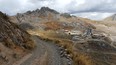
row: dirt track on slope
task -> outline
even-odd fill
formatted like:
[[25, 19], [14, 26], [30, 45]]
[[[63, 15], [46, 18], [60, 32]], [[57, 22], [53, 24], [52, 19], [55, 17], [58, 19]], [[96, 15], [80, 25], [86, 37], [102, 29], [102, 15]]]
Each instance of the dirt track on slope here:
[[[54, 44], [49, 42], [45, 42], [39, 39], [39, 38], [35, 36], [32, 38], [36, 41], [35, 42], [37, 45], [36, 49], [33, 49], [35, 50], [31, 52], [32, 55], [28, 58], [26, 59], [28, 60], [22, 61], [24, 62], [17, 64], [20, 65], [71, 65], [67, 63], [69, 63], [68, 59], [64, 58], [66, 57], [61, 58], [60, 55], [59, 51], [60, 52], [58, 49], [58, 48], [59, 47]], [[72, 62], [71, 60], [70, 62]]]

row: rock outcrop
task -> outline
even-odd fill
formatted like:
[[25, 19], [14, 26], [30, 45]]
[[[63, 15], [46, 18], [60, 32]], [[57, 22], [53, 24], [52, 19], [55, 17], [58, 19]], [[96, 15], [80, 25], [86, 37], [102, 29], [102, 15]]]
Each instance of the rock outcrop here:
[[30, 37], [31, 37], [28, 33], [20, 28], [15, 24], [11, 22], [10, 21], [10, 20], [7, 15], [6, 15], [1, 12], [0, 13], [0, 26], [1, 24], [0, 31], [0, 42], [3, 42], [6, 46], [12, 48], [10, 47], [14, 48], [15, 46], [19, 46], [23, 47], [27, 49], [27, 48], [30, 49], [32, 48], [33, 45], [34, 47], [33, 42]]
[[22, 29], [17, 25], [11, 22], [9, 17], [5, 14], [4, 15], [1, 11], [0, 14], [0, 27], [1, 25], [0, 30], [0, 65], [13, 65], [13, 63], [25, 56], [28, 52], [28, 51], [33, 49], [35, 46], [35, 45], [32, 39], [31, 40], [31, 35], [27, 33], [27, 32]]

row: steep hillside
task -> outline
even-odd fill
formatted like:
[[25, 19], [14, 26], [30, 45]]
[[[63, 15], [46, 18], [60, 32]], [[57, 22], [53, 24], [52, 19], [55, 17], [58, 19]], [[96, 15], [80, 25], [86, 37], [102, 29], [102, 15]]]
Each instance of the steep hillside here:
[[15, 24], [11, 22], [10, 21], [10, 20], [7, 15], [6, 15], [1, 12], [0, 13], [0, 27], [1, 25], [0, 30], [0, 64], [3, 65], [12, 65], [12, 63], [13, 63], [17, 60], [18, 60], [22, 57], [27, 53], [27, 50], [29, 50], [33, 48], [35, 47], [33, 46], [35, 46], [33, 41], [31, 40], [31, 36], [25, 31], [21, 29]]

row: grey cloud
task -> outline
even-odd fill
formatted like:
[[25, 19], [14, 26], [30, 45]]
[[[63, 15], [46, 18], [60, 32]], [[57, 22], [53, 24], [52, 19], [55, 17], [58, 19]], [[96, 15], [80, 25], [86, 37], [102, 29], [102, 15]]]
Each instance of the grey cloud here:
[[[102, 13], [103, 15], [102, 15], [98, 18], [103, 18], [104, 14], [105, 15], [107, 16], [109, 15], [105, 13], [113, 14], [111, 13], [116, 13], [116, 0], [0, 0], [0, 11], [1, 11], [10, 15], [15, 15], [17, 13], [21, 13], [25, 12], [29, 10], [34, 10], [38, 8], [41, 8], [42, 6], [46, 6], [56, 10], [60, 12], [66, 12], [72, 14], [79, 14], [76, 16], [78, 16], [82, 15], [84, 18], [84, 15], [89, 18], [93, 18], [92, 17], [92, 16], [91, 14], [95, 12], [99, 14], [95, 16], [94, 15], [93, 17], [97, 17], [96, 18], [101, 14], [98, 13]], [[84, 14], [87, 13], [89, 14]]]
[[107, 17], [108, 16], [110, 16], [114, 14], [115, 13], [102, 13], [95, 12], [91, 12], [87, 13], [80, 13], [72, 14], [80, 17], [89, 18], [93, 20], [101, 20]]
[[103, 12], [107, 13], [105, 12], [111, 13], [115, 13], [116, 11], [116, 0], [96, 0], [98, 1], [94, 0], [86, 0], [85, 3], [82, 4], [78, 6], [75, 6], [75, 8], [80, 8], [76, 10], [74, 9], [69, 9], [70, 14], [71, 13], [75, 13], [86, 12], [100, 12], [105, 13]]

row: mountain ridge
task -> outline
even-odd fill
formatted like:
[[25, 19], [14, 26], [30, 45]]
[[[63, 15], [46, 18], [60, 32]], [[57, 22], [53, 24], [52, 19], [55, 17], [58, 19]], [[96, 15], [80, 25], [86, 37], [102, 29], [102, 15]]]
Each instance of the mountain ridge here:
[[105, 18], [104, 21], [116, 21], [116, 14], [114, 14], [110, 16]]

